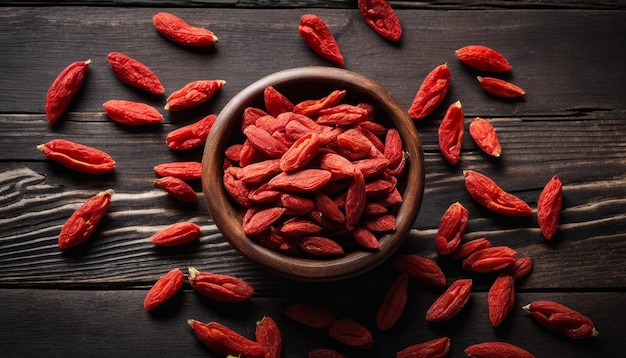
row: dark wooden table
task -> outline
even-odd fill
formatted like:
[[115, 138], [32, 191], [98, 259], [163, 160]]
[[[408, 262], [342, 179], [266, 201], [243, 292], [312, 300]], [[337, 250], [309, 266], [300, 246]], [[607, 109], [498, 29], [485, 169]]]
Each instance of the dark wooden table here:
[[[405, 33], [396, 45], [375, 34], [362, 20], [354, 1], [297, 2], [205, 1], [160, 4], [158, 8], [145, 1], [125, 3], [85, 1], [79, 2], [3, 2], [0, 14], [0, 357], [121, 357], [216, 356], [198, 341], [185, 320], [218, 321], [252, 338], [256, 321], [266, 315], [274, 318], [282, 329], [285, 357], [304, 357], [313, 348], [330, 347], [350, 357], [390, 357], [406, 346], [447, 335], [451, 340], [450, 357], [463, 357], [465, 346], [485, 341], [506, 341], [525, 348], [539, 357], [620, 357], [626, 353], [626, 267], [626, 7], [624, 2], [583, 1], [430, 3], [393, 1]], [[400, 321], [390, 331], [378, 332], [374, 322], [375, 311], [396, 272], [387, 262], [363, 275], [340, 282], [314, 284], [291, 281], [262, 271], [232, 249], [214, 226], [203, 202], [183, 205], [153, 186], [154, 165], [165, 162], [201, 159], [202, 149], [176, 153], [165, 146], [165, 135], [174, 129], [220, 110], [231, 97], [257, 79], [282, 69], [310, 65], [333, 66], [309, 50], [298, 34], [298, 22], [303, 13], [315, 13], [324, 18], [335, 35], [347, 62], [345, 67], [382, 83], [407, 109], [425, 75], [437, 64], [447, 62], [452, 72], [452, 87], [444, 105], [428, 118], [415, 123], [425, 147], [426, 187], [422, 209], [401, 253], [417, 253], [435, 260], [443, 269], [449, 282], [465, 276], [475, 280], [471, 300], [459, 316], [445, 323], [429, 324], [424, 319], [425, 311], [444, 289], [411, 282], [408, 305]], [[443, 211], [457, 200], [471, 211], [465, 240], [486, 237], [494, 244], [509, 246], [535, 260], [532, 274], [516, 283], [516, 306], [503, 325], [494, 330], [487, 316], [487, 292], [495, 276], [469, 273], [435, 252], [434, 237]], [[481, 171], [535, 208], [542, 186], [555, 174], [563, 180], [564, 200], [559, 231], [550, 242], [542, 238], [534, 216], [522, 219], [497, 216], [475, 203], [465, 190], [462, 172], [468, 169]], [[225, 304], [203, 298], [188, 286], [164, 306], [150, 314], [142, 310], [144, 296], [156, 279], [172, 268], [190, 267], [240, 277], [255, 287], [255, 295], [245, 303]], [[228, 82], [208, 103], [193, 110], [169, 113], [162, 109], [165, 96], [147, 95], [118, 81], [105, 59], [110, 51], [120, 51], [149, 65], [162, 81], [168, 94], [195, 79], [223, 79]], [[437, 128], [446, 106], [460, 98], [467, 122], [476, 115], [492, 120], [502, 141], [503, 155], [495, 161], [481, 152], [466, 133], [460, 163], [448, 165], [437, 148]], [[287, 319], [282, 310], [293, 302], [313, 303], [360, 322], [372, 330], [375, 342], [370, 350], [350, 349], [330, 339], [324, 330], [308, 328]], [[475, 72], [455, 59], [453, 50], [469, 44], [485, 44], [506, 55], [514, 69], [502, 76], [527, 90], [522, 100], [500, 100], [479, 89]], [[103, 149], [118, 161], [114, 173], [99, 176], [74, 173], [45, 158], [35, 146], [55, 138], [69, 139]], [[556, 300], [587, 315], [594, 321], [601, 336], [577, 341], [553, 333], [536, 324], [520, 307], [537, 299]], [[56, 242], [61, 227], [72, 212], [89, 197], [109, 187], [116, 190], [108, 213], [89, 242], [70, 252], [60, 252]], [[57, 74], [72, 61], [93, 60], [84, 86], [57, 125], [49, 127], [44, 114], [45, 93]], [[169, 11], [198, 26], [207, 27], [218, 35], [219, 43], [208, 51], [179, 47], [158, 34], [150, 20], [155, 11]], [[165, 116], [163, 125], [131, 128], [115, 124], [105, 114], [101, 104], [110, 99], [138, 100], [158, 107]], [[196, 243], [165, 250], [156, 249], [146, 239], [157, 230], [184, 219], [201, 225], [202, 238]]]

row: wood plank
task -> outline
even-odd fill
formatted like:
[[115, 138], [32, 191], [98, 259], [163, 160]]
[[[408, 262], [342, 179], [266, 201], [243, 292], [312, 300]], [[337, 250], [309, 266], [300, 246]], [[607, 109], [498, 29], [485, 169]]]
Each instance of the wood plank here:
[[[82, 6], [86, 5], [95, 6], [156, 6], [193, 7], [249, 8], [304, 8], [308, 7], [319, 8], [356, 8], [353, 0], [300, 0], [285, 2], [271, 2], [256, 0], [195, 0], [173, 1], [133, 0], [129, 1], [111, 0], [106, 1], [94, 0], [82, 0], [78, 1], [70, 0], [53, 1], [39, 0], [28, 0], [18, 1], [4, 0], [3, 4], [15, 6]], [[444, 2], [432, 1], [402, 0], [389, 0], [390, 5], [397, 9], [475, 9], [479, 10], [490, 9], [500, 9], [504, 8], [519, 9], [537, 8], [542, 9], [624, 9], [626, 5], [623, 1], [558, 0], [535, 2], [537, 1], [516, 1], [512, 0], [490, 1], [448, 1]]]
[[[426, 73], [440, 63], [449, 62], [454, 80], [448, 102], [461, 99], [468, 115], [498, 116], [599, 115], [624, 112], [623, 92], [626, 75], [621, 71], [604, 71], [608, 68], [619, 68], [626, 57], [626, 13], [619, 11], [588, 11], [583, 17], [577, 11], [519, 11], [505, 22], [500, 21], [507, 14], [506, 10], [478, 11], [458, 11], [402, 10], [398, 12], [404, 27], [403, 40], [397, 45], [390, 44], [371, 30], [353, 9], [320, 9], [314, 11], [324, 18], [334, 33], [346, 59], [346, 68], [368, 76], [384, 85], [407, 109]], [[169, 9], [196, 25], [212, 29], [221, 39], [213, 50], [201, 51], [184, 49], [161, 37], [151, 24], [151, 15], [159, 8], [117, 8], [113, 19], [111, 7], [88, 8], [61, 7], [49, 12], [46, 8], [6, 8], [0, 15], [4, 27], [1, 45], [5, 50], [0, 59], [0, 74], [5, 84], [0, 90], [0, 102], [4, 113], [42, 113], [47, 88], [56, 76], [70, 61], [91, 58], [93, 63], [83, 90], [69, 110], [80, 113], [88, 112], [103, 113], [101, 106], [104, 101], [116, 98], [145, 101], [161, 108], [165, 97], [147, 96], [124, 85], [114, 77], [105, 57], [111, 50], [124, 52], [148, 64], [160, 77], [169, 94], [189, 81], [201, 78], [222, 78], [228, 83], [203, 111], [217, 111], [236, 93], [250, 83], [267, 74], [286, 68], [307, 65], [330, 65], [306, 47], [296, 31], [299, 18], [306, 11], [229, 9]], [[454, 58], [453, 50], [472, 43], [486, 44], [507, 55], [515, 69], [504, 77], [527, 89], [526, 99], [519, 101], [500, 101], [488, 96], [478, 87], [475, 77], [478, 73], [469, 69]], [[249, 61], [252, 53], [257, 60], [252, 66]]]
[[[348, 356], [369, 357], [387, 356], [409, 345], [444, 336], [451, 338], [450, 358], [466, 357], [463, 351], [467, 345], [493, 340], [510, 342], [524, 348], [539, 357], [566, 357], [612, 356], [626, 349], [626, 343], [621, 337], [621, 328], [626, 316], [614, 303], [626, 299], [624, 292], [583, 293], [567, 292], [517, 293], [515, 307], [503, 325], [496, 329], [492, 328], [488, 320], [485, 292], [474, 292], [469, 303], [457, 317], [445, 323], [429, 324], [423, 318], [428, 307], [439, 293], [435, 291], [423, 291], [415, 284], [409, 294], [409, 302], [400, 321], [390, 330], [381, 333], [375, 328], [374, 314], [382, 293], [363, 297], [359, 294], [338, 298], [328, 291], [326, 299], [316, 300], [316, 304], [331, 310], [338, 316], [357, 320], [371, 329], [374, 337], [374, 346], [367, 350], [349, 349], [329, 338], [325, 330], [308, 328], [290, 320], [282, 313], [288, 304], [296, 302], [311, 302], [305, 298], [289, 296], [275, 298], [255, 297], [242, 304], [221, 304], [210, 301], [189, 290], [180, 293], [163, 306], [149, 314], [142, 309], [145, 290], [74, 291], [70, 290], [0, 290], [0, 323], [0, 344], [3, 348], [3, 357], [45, 356], [50, 357], [96, 357], [155, 356], [220, 357], [201, 345], [185, 321], [191, 318], [206, 322], [214, 320], [227, 325], [247, 337], [253, 338], [255, 322], [265, 316], [273, 317], [281, 328], [285, 357], [303, 357], [311, 349], [323, 347], [333, 348]], [[537, 299], [551, 299], [583, 312], [593, 320], [601, 335], [587, 340], [573, 340], [556, 334], [535, 323], [520, 307]], [[51, 332], [57, 337], [56, 344], [50, 345]]]

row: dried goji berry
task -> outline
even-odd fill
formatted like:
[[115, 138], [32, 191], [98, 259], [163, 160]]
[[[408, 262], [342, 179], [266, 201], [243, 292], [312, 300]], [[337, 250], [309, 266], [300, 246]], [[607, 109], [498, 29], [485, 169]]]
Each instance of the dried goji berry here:
[[283, 215], [286, 210], [285, 208], [277, 207], [270, 207], [261, 209], [251, 208], [246, 211], [243, 220], [243, 229], [246, 234], [252, 236], [258, 235], [266, 230]]
[[408, 111], [409, 115], [412, 119], [422, 119], [434, 111], [444, 100], [449, 90], [451, 82], [451, 75], [447, 64], [441, 64], [430, 71], [421, 84], [416, 94]]
[[224, 186], [226, 190], [233, 199], [244, 207], [249, 208], [253, 203], [249, 196], [250, 194], [250, 190], [244, 183], [244, 182], [235, 178], [234, 175], [226, 171], [223, 176], [223, 180]]
[[171, 270], [166, 274], [158, 279], [154, 285], [150, 289], [146, 295], [144, 301], [144, 309], [147, 311], [151, 311], [175, 295], [182, 287], [184, 280], [184, 274], [180, 269], [176, 268]]
[[283, 193], [282, 191], [272, 188], [270, 188], [267, 182], [263, 182], [256, 186], [251, 186], [249, 194], [249, 199], [256, 203], [275, 203], [279, 201], [280, 197]]
[[325, 229], [318, 224], [310, 220], [305, 219], [301, 217], [292, 217], [280, 225], [280, 232], [286, 234], [291, 237], [301, 236], [306, 235], [313, 235], [321, 232]]
[[399, 19], [396, 13], [386, 0], [358, 0], [358, 7], [365, 22], [380, 35], [389, 40], [395, 42], [399, 41], [402, 34], [402, 30]]
[[390, 128], [387, 132], [385, 137], [384, 146], [384, 150], [383, 152], [385, 156], [389, 161], [389, 167], [395, 167], [399, 165], [404, 156], [403, 146], [402, 139], [398, 130], [394, 128]]
[[237, 143], [237, 144], [230, 145], [225, 151], [225, 155], [227, 159], [231, 160], [232, 162], [236, 162], [240, 161], [243, 144], [241, 144]]
[[73, 213], [64, 224], [59, 235], [58, 241], [58, 245], [61, 250], [65, 250], [80, 244], [87, 240], [94, 232], [98, 224], [105, 215], [111, 201], [111, 197], [114, 192], [112, 189], [108, 189], [88, 199], [77, 209]]
[[280, 358], [282, 353], [282, 339], [280, 330], [274, 319], [265, 315], [256, 325], [255, 334], [256, 341], [265, 347], [268, 352], [263, 358]]
[[114, 121], [121, 124], [134, 126], [141, 125], [160, 123], [163, 121], [163, 117], [157, 109], [149, 105], [144, 103], [125, 100], [110, 100], [102, 104], [108, 116]]
[[250, 125], [245, 128], [244, 133], [249, 143], [260, 152], [272, 158], [280, 158], [289, 148], [283, 143], [271, 135], [271, 134], [255, 125]]
[[466, 64], [474, 68], [482, 71], [497, 72], [505, 72], [511, 70], [512, 67], [502, 54], [489, 47], [480, 45], [469, 45], [456, 50], [454, 53], [457, 58]]
[[482, 249], [491, 247], [490, 241], [483, 237], [469, 241], [464, 243], [456, 250], [452, 253], [451, 258], [455, 260], [463, 260], [468, 257], [473, 253], [477, 251]]
[[116, 163], [111, 156], [104, 152], [95, 148], [67, 140], [59, 139], [55, 139], [36, 147], [48, 158], [57, 162], [70, 169], [80, 172], [91, 174], [103, 174], [111, 171], [115, 168]]
[[501, 144], [494, 128], [490, 122], [481, 118], [477, 117], [472, 120], [469, 126], [469, 131], [470, 135], [482, 151], [494, 157], [499, 157], [501, 153]]
[[209, 47], [214, 45], [218, 40], [217, 36], [208, 29], [192, 26], [182, 19], [170, 13], [164, 12], [158, 12], [153, 17], [153, 23], [158, 32], [172, 41], [181, 45], [195, 47]]
[[377, 200], [378, 203], [382, 205], [387, 207], [402, 203], [403, 199], [397, 187], [396, 186], [390, 193], [383, 197]]
[[281, 206], [285, 208], [286, 210], [285, 214], [290, 215], [302, 215], [306, 214], [310, 212], [316, 208], [316, 204], [313, 200], [303, 197], [291, 194], [286, 193], [281, 195], [280, 202]]
[[69, 104], [84, 82], [91, 60], [74, 62], [70, 64], [60, 72], [51, 85], [47, 92], [45, 109], [47, 118], [50, 126], [53, 126], [65, 111]]
[[366, 200], [365, 184], [364, 177], [360, 170], [355, 170], [355, 171], [347, 191], [346, 201], [345, 206], [346, 222], [351, 225], [355, 225], [360, 220], [365, 206]]
[[273, 135], [277, 132], [283, 130], [291, 118], [291, 112], [283, 112], [275, 116], [271, 115], [267, 115], [257, 118], [254, 124], [258, 127]]
[[397, 255], [391, 259], [392, 265], [399, 271], [409, 274], [410, 277], [415, 280], [422, 283], [438, 286], [445, 286], [446, 282], [446, 278], [440, 267], [432, 260], [416, 254]]
[[446, 358], [450, 350], [450, 339], [447, 337], [441, 337], [425, 342], [412, 345], [403, 349], [397, 353], [396, 358]]
[[535, 356], [529, 352], [519, 347], [509, 343], [496, 341], [492, 342], [486, 342], [470, 345], [463, 351], [469, 356], [475, 358], [500, 358], [504, 357], [511, 358], [534, 358]]
[[456, 164], [460, 157], [461, 147], [464, 130], [464, 111], [460, 101], [457, 101], [449, 106], [438, 128], [438, 137], [440, 149], [445, 159], [452, 164]]
[[225, 85], [226, 81], [222, 80], [196, 80], [188, 83], [178, 90], [173, 92], [167, 99], [164, 109], [174, 111], [186, 109], [196, 106], [208, 100], [221, 88]]
[[320, 169], [306, 169], [291, 173], [283, 172], [271, 179], [268, 183], [270, 187], [295, 192], [314, 192], [322, 188], [331, 179], [331, 174], [329, 171]]
[[346, 130], [337, 136], [337, 146], [338, 144], [337, 152], [350, 160], [357, 160], [365, 158], [369, 156], [373, 147], [373, 143], [365, 136], [361, 130], [357, 128]]
[[540, 194], [537, 204], [537, 218], [539, 226], [543, 234], [546, 239], [551, 239], [558, 229], [559, 222], [562, 204], [562, 183], [558, 176], [554, 175], [546, 184]]
[[455, 316], [466, 304], [470, 299], [472, 288], [472, 279], [458, 279], [452, 283], [444, 293], [431, 305], [427, 311], [426, 316], [427, 321], [435, 322], [448, 320]]
[[171, 176], [168, 176], [160, 178], [154, 180], [155, 186], [164, 190], [173, 197], [180, 201], [187, 202], [197, 202], [199, 199], [198, 195], [192, 187], [184, 181], [178, 178]]
[[239, 163], [241, 166], [245, 166], [254, 162], [265, 158], [264, 154], [259, 151], [253, 146], [251, 145], [249, 140], [246, 139], [241, 145], [239, 156]]
[[518, 280], [529, 274], [531, 272], [533, 264], [533, 260], [529, 257], [522, 257], [517, 259], [503, 272], [512, 276], [514, 280]]
[[310, 327], [315, 328], [324, 328], [328, 327], [336, 320], [336, 316], [330, 311], [324, 308], [314, 305], [303, 303], [294, 303], [288, 305], [285, 310], [286, 316], [293, 320]]
[[496, 279], [490, 288], [488, 295], [488, 303], [489, 317], [491, 324], [495, 327], [499, 326], [509, 314], [513, 307], [515, 298], [514, 280], [513, 277], [507, 274], [502, 274], [496, 278]]
[[535, 301], [523, 307], [523, 309], [530, 313], [532, 318], [537, 322], [546, 327], [554, 331], [562, 334], [568, 337], [576, 339], [582, 339], [600, 335], [595, 327], [594, 323], [586, 316], [562, 304], [552, 301], [542, 300], [540, 301]]
[[366, 194], [367, 198], [379, 197], [383, 195], [387, 194], [392, 191], [395, 187], [397, 183], [396, 179], [393, 177], [386, 179], [379, 179], [368, 181], [365, 186]]
[[162, 84], [154, 72], [147, 66], [141, 62], [129, 56], [119, 52], [110, 52], [107, 57], [109, 64], [119, 79], [123, 82], [130, 85], [155, 94], [162, 94], [166, 92]]
[[305, 236], [297, 238], [296, 242], [303, 251], [313, 256], [330, 256], [345, 255], [344, 251], [341, 245], [334, 241], [328, 238], [320, 236]]
[[286, 235], [281, 233], [272, 226], [269, 234], [260, 235], [256, 237], [259, 243], [268, 248], [276, 251], [294, 255], [302, 253], [302, 250], [297, 245], [292, 242], [292, 238]]
[[507, 192], [496, 184], [492, 179], [480, 173], [469, 170], [464, 171], [466, 188], [469, 194], [480, 204], [493, 211], [504, 215], [515, 216], [528, 216], [532, 215], [532, 210], [528, 204], [520, 198], [512, 194]]
[[338, 105], [342, 101], [346, 94], [346, 90], [335, 90], [325, 97], [319, 99], [315, 99], [305, 100], [296, 104], [293, 108], [293, 112], [307, 116], [314, 116], [318, 114], [320, 110]]
[[299, 170], [308, 165], [318, 152], [320, 142], [318, 134], [314, 133], [310, 133], [301, 137], [293, 143], [293, 145], [280, 157], [280, 169], [285, 172], [291, 172]]
[[213, 321], [205, 323], [196, 320], [190, 319], [187, 322], [192, 328], [198, 339], [206, 346], [215, 352], [225, 356], [229, 355], [244, 358], [262, 358], [268, 353], [267, 349], [262, 345], [245, 337], [229, 328], [219, 323]]
[[341, 67], [344, 67], [344, 58], [334, 37], [328, 26], [322, 18], [314, 14], [306, 14], [301, 17], [301, 20], [299, 26], [299, 32], [301, 36], [310, 48], [322, 57], [332, 62]]
[[366, 202], [365, 208], [364, 209], [363, 214], [372, 215], [378, 215], [387, 213], [388, 211], [387, 207], [386, 207], [379, 203], [373, 202]]
[[265, 108], [267, 112], [275, 117], [282, 113], [289, 112], [293, 111], [294, 105], [287, 97], [280, 92], [273, 86], [267, 86], [264, 90], [263, 97]]
[[500, 97], [504, 97], [508, 98], [519, 97], [523, 96], [525, 92], [522, 88], [508, 81], [503, 80], [498, 78], [477, 76], [480, 86], [487, 92], [493, 95]]
[[317, 209], [326, 217], [333, 222], [342, 223], [345, 221], [345, 216], [338, 207], [335, 203], [330, 197], [323, 193], [319, 191], [315, 193], [315, 200]]
[[400, 318], [405, 308], [408, 296], [408, 283], [409, 275], [406, 273], [401, 273], [393, 282], [389, 287], [383, 299], [378, 308], [376, 316], [376, 323], [378, 328], [383, 331], [391, 328]]
[[242, 131], [249, 125], [255, 123], [258, 118], [268, 115], [268, 113], [261, 109], [256, 107], [248, 107], [244, 109], [242, 116], [242, 120], [241, 127]]
[[370, 158], [358, 160], [353, 162], [354, 167], [355, 171], [360, 171], [365, 179], [374, 175], [382, 173], [384, 170], [388, 168], [389, 160], [383, 157], [379, 157], [377, 158]]
[[233, 276], [199, 271], [193, 267], [188, 267], [189, 276], [188, 274], [189, 284], [199, 293], [214, 300], [224, 302], [239, 302], [244, 301], [251, 297], [254, 292], [253, 287], [243, 280]]
[[373, 343], [372, 333], [363, 325], [353, 320], [346, 318], [342, 318], [333, 322], [328, 328], [329, 335], [334, 339], [341, 343], [352, 347], [364, 349], [370, 348]]
[[369, 103], [363, 103], [363, 102], [356, 105], [364, 109], [368, 112], [368, 119], [365, 121], [359, 122], [358, 125], [361, 128], [369, 131], [374, 134], [378, 136], [383, 136], [386, 132], [389, 129], [384, 125], [375, 121], [376, 115], [376, 110], [374, 106]]
[[295, 141], [302, 136], [312, 132], [316, 133], [321, 134], [323, 127], [319, 124], [314, 121], [310, 118], [302, 115], [293, 114], [291, 119], [285, 126], [285, 132], [287, 136], [291, 139]]
[[178, 178], [182, 180], [187, 180], [200, 179], [201, 177], [202, 166], [200, 162], [188, 161], [182, 162], [174, 162], [162, 163], [155, 166], [154, 169], [157, 175], [165, 177], [166, 176], [172, 176]]
[[494, 247], [484, 248], [473, 253], [462, 261], [462, 268], [469, 271], [482, 273], [495, 272], [505, 269], [514, 263], [516, 251], [506, 246], [496, 246]]
[[461, 244], [461, 241], [466, 230], [469, 218], [469, 212], [463, 205], [457, 202], [449, 206], [442, 217], [437, 232], [435, 240], [435, 245], [439, 253], [443, 255], [449, 255], [456, 251]]
[[380, 243], [377, 237], [371, 231], [358, 226], [351, 230], [351, 233], [356, 243], [362, 248], [372, 251], [376, 251], [380, 250]]
[[171, 225], [157, 232], [150, 237], [148, 241], [156, 245], [168, 247], [181, 245], [192, 241], [198, 238], [201, 233], [201, 229], [197, 224], [189, 222], [180, 222]]
[[[383, 139], [379, 138], [379, 136], [365, 127], [360, 125], [361, 121], [356, 126], [359, 130], [373, 145], [377, 151], [384, 154], [386, 145], [390, 145], [392, 148], [388, 148], [390, 161], [394, 163], [389, 166], [394, 166], [398, 164], [399, 160], [398, 155], [401, 159], [404, 155], [401, 137], [397, 132], [397, 129], [393, 128], [386, 129], [382, 135]], [[395, 150], [399, 148], [399, 152]]]
[[344, 103], [336, 106], [323, 109], [319, 111], [316, 121], [318, 124], [329, 125], [352, 125], [367, 120], [369, 115], [367, 110], [361, 107]]
[[250, 164], [243, 167], [239, 176], [239, 179], [246, 183], [259, 183], [271, 178], [281, 172], [280, 165], [280, 159], [269, 159]]
[[174, 150], [186, 150], [198, 147], [204, 144], [211, 129], [217, 117], [215, 114], [210, 114], [195, 122], [171, 131], [166, 137], [166, 143], [168, 147]]
[[380, 215], [369, 215], [364, 218], [361, 223], [364, 228], [369, 230], [373, 232], [383, 232], [392, 231], [396, 229], [396, 217], [391, 214], [384, 214]]

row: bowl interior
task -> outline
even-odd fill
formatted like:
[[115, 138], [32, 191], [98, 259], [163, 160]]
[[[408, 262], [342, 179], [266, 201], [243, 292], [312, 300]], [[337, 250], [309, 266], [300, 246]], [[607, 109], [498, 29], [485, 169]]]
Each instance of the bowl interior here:
[[[212, 218], [222, 234], [233, 247], [243, 255], [263, 268], [278, 275], [304, 281], [332, 281], [352, 277], [370, 270], [382, 263], [400, 247], [414, 224], [421, 205], [424, 188], [424, 174], [422, 146], [415, 126], [405, 110], [387, 90], [368, 78], [347, 70], [329, 67], [312, 66], [288, 69], [266, 76], [247, 87], [232, 98], [219, 114], [211, 130], [205, 146], [202, 162], [202, 182], [204, 198]], [[267, 248], [247, 237], [242, 228], [242, 220], [244, 209], [232, 200], [223, 185], [223, 164], [226, 147], [241, 139], [241, 117], [245, 109], [251, 106], [263, 108], [263, 90], [271, 85], [295, 103], [307, 99], [316, 99], [326, 96], [334, 89], [344, 89], [348, 92], [343, 103], [368, 102], [376, 106], [377, 118], [387, 118], [390, 125], [398, 129], [409, 157], [403, 176], [397, 185], [404, 198], [396, 213], [396, 230], [380, 237], [380, 252], [358, 251], [348, 252], [345, 256], [330, 258], [315, 258], [293, 257]]]

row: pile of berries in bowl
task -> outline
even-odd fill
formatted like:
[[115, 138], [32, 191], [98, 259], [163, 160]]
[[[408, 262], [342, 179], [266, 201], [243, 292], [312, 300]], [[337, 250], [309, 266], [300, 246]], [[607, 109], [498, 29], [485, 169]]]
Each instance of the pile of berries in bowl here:
[[421, 205], [424, 188], [423, 152], [418, 134], [406, 111], [387, 90], [365, 76], [339, 68], [310, 66], [283, 70], [267, 76], [251, 84], [232, 98], [220, 112], [209, 134], [202, 158], [202, 182], [204, 197], [211, 216], [223, 236], [241, 254], [268, 271], [282, 276], [304, 281], [334, 281], [359, 275], [381, 264], [401, 246], [414, 224]]

